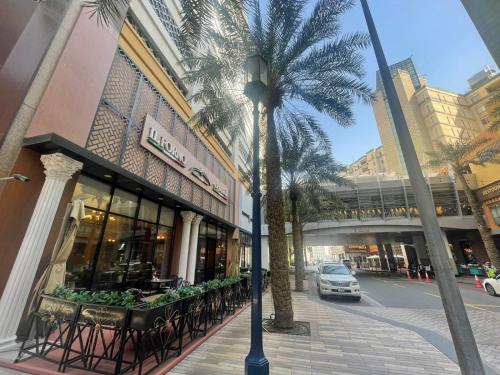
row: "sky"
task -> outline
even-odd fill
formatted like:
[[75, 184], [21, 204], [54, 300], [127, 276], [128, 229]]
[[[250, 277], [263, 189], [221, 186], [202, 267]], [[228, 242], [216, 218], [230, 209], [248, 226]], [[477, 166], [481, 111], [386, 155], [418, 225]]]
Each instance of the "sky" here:
[[[468, 86], [467, 79], [487, 65], [498, 70], [493, 60], [471, 20], [459, 0], [369, 0], [370, 7], [387, 60], [390, 65], [409, 57], [413, 58], [418, 74], [427, 77], [429, 85], [461, 93], [467, 92]], [[381, 145], [381, 143], [372, 109], [369, 105], [358, 104], [353, 109], [355, 116], [355, 124], [349, 128], [341, 128], [332, 120], [325, 116], [319, 117], [324, 128], [328, 133], [332, 141], [333, 153], [338, 162], [348, 164], [357, 159], [370, 149]], [[367, 31], [361, 7], [358, 0], [356, 6], [343, 16], [343, 28], [344, 32]], [[378, 68], [372, 47], [364, 52], [365, 60], [366, 82], [375, 89], [375, 74]]]

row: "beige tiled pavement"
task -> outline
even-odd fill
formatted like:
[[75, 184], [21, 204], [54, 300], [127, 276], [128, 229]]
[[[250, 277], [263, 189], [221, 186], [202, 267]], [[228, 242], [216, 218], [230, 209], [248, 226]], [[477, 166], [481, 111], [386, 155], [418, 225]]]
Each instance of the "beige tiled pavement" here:
[[[293, 293], [295, 319], [309, 321], [311, 325], [311, 337], [264, 333], [264, 347], [266, 356], [270, 363], [271, 375], [293, 375], [354, 374], [358, 375], [435, 374], [459, 374], [458, 366], [420, 336], [414, 332], [337, 309], [333, 306], [326, 306], [302, 293]], [[173, 375], [187, 374], [192, 375], [235, 375], [244, 374], [244, 360], [249, 348], [250, 309], [247, 309], [187, 357], [168, 374]], [[272, 312], [271, 294], [267, 293], [264, 297], [264, 318]]]

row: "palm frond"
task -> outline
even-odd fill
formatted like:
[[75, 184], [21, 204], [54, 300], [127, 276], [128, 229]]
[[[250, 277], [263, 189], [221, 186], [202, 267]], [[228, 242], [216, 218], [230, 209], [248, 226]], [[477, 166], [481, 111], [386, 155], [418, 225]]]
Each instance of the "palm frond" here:
[[110, 26], [114, 22], [119, 22], [121, 18], [124, 13], [124, 7], [128, 6], [129, 0], [86, 0], [83, 4], [83, 8], [89, 8], [90, 18], [96, 17], [98, 24], [103, 25]]

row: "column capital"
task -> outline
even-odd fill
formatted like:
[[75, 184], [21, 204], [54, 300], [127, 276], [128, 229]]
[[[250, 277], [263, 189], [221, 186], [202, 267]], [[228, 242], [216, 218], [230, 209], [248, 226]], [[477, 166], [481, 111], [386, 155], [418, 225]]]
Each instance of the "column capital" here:
[[183, 221], [184, 224], [190, 224], [196, 216], [197, 216], [195, 212], [189, 211], [182, 211], [181, 214]]
[[59, 153], [52, 154], [42, 155], [40, 158], [45, 168], [44, 174], [46, 174], [47, 178], [51, 178], [65, 182], [69, 180], [75, 172], [81, 170], [83, 163], [75, 160], [63, 154]]
[[199, 226], [203, 218], [203, 215], [196, 215], [192, 222], [192, 226]]

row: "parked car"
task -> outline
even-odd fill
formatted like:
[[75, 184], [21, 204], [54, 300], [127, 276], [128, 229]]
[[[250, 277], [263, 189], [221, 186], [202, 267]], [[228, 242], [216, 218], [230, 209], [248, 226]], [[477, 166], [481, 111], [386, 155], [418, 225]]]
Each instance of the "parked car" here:
[[483, 287], [488, 294], [492, 296], [500, 295], [500, 275], [499, 275], [494, 278], [488, 278], [483, 281]]
[[319, 294], [321, 298], [332, 295], [337, 296], [346, 296], [350, 297], [359, 302], [361, 298], [361, 293], [358, 280], [354, 277], [355, 272], [350, 270], [343, 263], [325, 262], [321, 262], [319, 266], [316, 280]]

